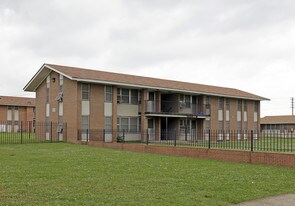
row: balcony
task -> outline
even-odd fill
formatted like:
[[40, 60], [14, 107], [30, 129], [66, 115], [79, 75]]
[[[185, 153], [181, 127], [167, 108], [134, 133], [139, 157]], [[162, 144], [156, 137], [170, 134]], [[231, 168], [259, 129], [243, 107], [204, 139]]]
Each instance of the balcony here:
[[[159, 105], [156, 101], [146, 100], [145, 103], [146, 107], [144, 112], [147, 114], [161, 114], [188, 115], [195, 115], [199, 117], [203, 117], [210, 116], [210, 105], [208, 104], [198, 104], [186, 103], [174, 101], [162, 101]], [[141, 107], [139, 107], [140, 109], [140, 114], [141, 112]]]

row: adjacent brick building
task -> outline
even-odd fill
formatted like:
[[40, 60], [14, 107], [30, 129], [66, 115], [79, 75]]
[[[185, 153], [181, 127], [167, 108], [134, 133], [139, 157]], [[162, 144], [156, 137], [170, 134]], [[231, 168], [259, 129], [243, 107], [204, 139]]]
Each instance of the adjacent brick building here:
[[[61, 125], [58, 131], [62, 139], [62, 123], [67, 122], [68, 140], [75, 141], [80, 138], [84, 141], [91, 131], [104, 131], [106, 141], [114, 141], [120, 132], [125, 131], [126, 135], [126, 140], [143, 141], [147, 138], [158, 140], [164, 138], [163, 131], [184, 131], [196, 134], [200, 131], [218, 130], [223, 131], [238, 130], [243, 131], [251, 130], [260, 131], [260, 100], [268, 100], [263, 97], [236, 89], [183, 82], [160, 79], [78, 68], [48, 64], [44, 64], [23, 89], [27, 91], [36, 92], [36, 121], [57, 122]], [[228, 139], [227, 135], [222, 131], [219, 138]], [[186, 140], [184, 136], [180, 135], [176, 139]]]
[[12, 96], [0, 96], [0, 132], [17, 132], [20, 130], [21, 122], [32, 122], [34, 121], [35, 99], [35, 98], [14, 97]]
[[287, 131], [291, 132], [295, 131], [295, 116], [291, 115], [283, 115], [279, 116], [266, 116], [260, 119], [261, 123], [260, 121], [261, 126], [261, 130], [262, 132], [279, 131]]

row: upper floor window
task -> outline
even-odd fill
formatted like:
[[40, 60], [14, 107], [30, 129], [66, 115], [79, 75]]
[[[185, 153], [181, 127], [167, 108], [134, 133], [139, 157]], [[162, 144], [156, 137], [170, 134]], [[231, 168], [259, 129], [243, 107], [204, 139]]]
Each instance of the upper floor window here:
[[89, 100], [90, 86], [89, 84], [83, 83], [82, 84], [82, 100]]
[[244, 111], [247, 111], [247, 102], [248, 101], [244, 100]]
[[59, 91], [62, 92], [63, 90], [63, 75], [59, 75]]
[[219, 110], [223, 110], [224, 108], [224, 98], [223, 97], [219, 97], [218, 101], [219, 109]]
[[105, 102], [112, 102], [112, 86], [105, 86]]
[[117, 90], [117, 101], [118, 103], [129, 104], [138, 104], [139, 102], [140, 96], [140, 92], [138, 92], [138, 90], [131, 89], [119, 88]]
[[186, 108], [190, 108], [191, 106], [191, 96], [189, 95], [185, 95], [181, 94], [180, 97], [180, 106]]
[[242, 100], [238, 100], [238, 111], [241, 111], [242, 109]]
[[230, 109], [230, 101], [227, 97], [226, 102], [226, 110], [229, 111]]
[[255, 101], [254, 108], [254, 112], [258, 112], [259, 104], [259, 102], [257, 101]]

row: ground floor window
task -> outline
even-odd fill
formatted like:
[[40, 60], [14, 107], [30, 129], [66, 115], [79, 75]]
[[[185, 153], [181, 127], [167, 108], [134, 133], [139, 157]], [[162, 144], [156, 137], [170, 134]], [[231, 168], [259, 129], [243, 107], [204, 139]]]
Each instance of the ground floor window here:
[[186, 131], [188, 133], [190, 133], [191, 129], [191, 120], [183, 119], [181, 119], [180, 122], [180, 130], [181, 132], [185, 132]]
[[120, 116], [122, 117], [118, 117], [117, 122], [117, 127], [118, 131], [122, 131], [124, 130], [126, 132], [135, 133], [140, 132], [141, 124], [140, 119], [141, 121], [140, 117], [128, 117]]

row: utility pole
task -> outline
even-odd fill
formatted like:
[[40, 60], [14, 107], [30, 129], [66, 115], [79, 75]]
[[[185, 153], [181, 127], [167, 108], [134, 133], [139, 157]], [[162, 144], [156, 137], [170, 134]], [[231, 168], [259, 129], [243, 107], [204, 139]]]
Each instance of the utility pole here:
[[294, 114], [294, 97], [291, 97], [291, 105], [292, 113], [292, 117]]

